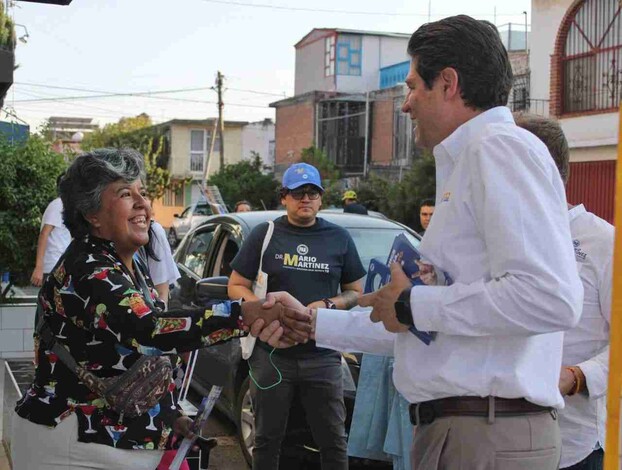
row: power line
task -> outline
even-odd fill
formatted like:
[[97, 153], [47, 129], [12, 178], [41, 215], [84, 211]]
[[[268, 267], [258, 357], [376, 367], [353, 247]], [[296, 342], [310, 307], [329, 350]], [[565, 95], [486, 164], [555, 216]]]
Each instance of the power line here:
[[[363, 15], [386, 16], [397, 16], [422, 17], [427, 18], [428, 14], [379, 12], [339, 10], [325, 9], [294, 7], [289, 7], [277, 5], [262, 4], [258, 4], [242, 2], [237, 2], [222, 0], [201, 0], [205, 2], [236, 6], [243, 6], [277, 10], [307, 12], [317, 12], [339, 14], [352, 14]], [[520, 16], [523, 13], [517, 13], [507, 14], [497, 13], [496, 16]], [[470, 16], [476, 16], [480, 17], [485, 16], [495, 16], [494, 14], [473, 14]], [[450, 16], [447, 14], [434, 14], [430, 16], [441, 17]]]
[[[25, 82], [14, 82], [18, 85], [23, 85], [43, 88], [64, 90], [73, 91], [79, 91], [108, 94], [113, 93], [108, 91], [88, 89], [89, 88], [67, 87]], [[168, 90], [160, 90], [148, 92], [137, 92], [140, 93], [163, 94], [174, 93], [178, 93], [198, 91], [210, 90], [214, 87], [195, 87], [193, 88], [188, 88]], [[227, 87], [226, 90], [251, 93], [261, 95], [282, 97], [286, 93], [275, 93], [249, 89], [231, 88]]]

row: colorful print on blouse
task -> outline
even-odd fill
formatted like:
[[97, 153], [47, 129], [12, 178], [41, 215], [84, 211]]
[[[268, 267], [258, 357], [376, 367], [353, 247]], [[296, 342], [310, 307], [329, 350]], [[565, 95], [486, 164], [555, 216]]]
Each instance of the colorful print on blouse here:
[[[78, 364], [102, 377], [120, 376], [142, 355], [170, 355], [174, 367], [181, 363], [176, 354], [215, 344], [243, 335], [241, 317], [229, 314], [229, 302], [207, 309], [168, 311], [162, 316], [165, 307], [141, 263], [135, 263], [133, 269], [140, 269], [148, 287], [149, 299], [145, 297], [129, 270], [120, 261], [112, 242], [89, 236], [73, 241], [41, 289], [39, 299], [43, 314], [59, 342], [68, 349]], [[35, 338], [37, 367], [33, 384], [15, 407], [18, 415], [35, 423], [54, 427], [73, 412], [77, 414], [79, 426], [78, 441], [93, 442], [125, 449], [166, 449], [174, 420], [181, 415], [176, 405], [176, 387], [173, 381], [158, 404], [141, 416], [123, 419], [107, 406], [106, 402], [91, 391], [56, 356]]]

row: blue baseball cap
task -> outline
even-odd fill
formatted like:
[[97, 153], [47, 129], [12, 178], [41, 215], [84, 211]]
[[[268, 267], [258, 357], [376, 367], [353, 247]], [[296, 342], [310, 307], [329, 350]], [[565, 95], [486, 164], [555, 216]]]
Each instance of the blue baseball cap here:
[[313, 166], [306, 163], [296, 163], [287, 169], [283, 176], [282, 183], [283, 187], [292, 190], [307, 184], [311, 184], [317, 187], [324, 192], [324, 189], [321, 184], [321, 178], [318, 170]]

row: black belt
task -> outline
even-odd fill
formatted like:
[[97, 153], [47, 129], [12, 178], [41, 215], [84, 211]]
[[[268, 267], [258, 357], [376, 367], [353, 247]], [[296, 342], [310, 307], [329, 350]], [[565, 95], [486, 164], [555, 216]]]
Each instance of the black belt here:
[[477, 416], [488, 417], [491, 423], [495, 416], [512, 416], [548, 412], [554, 412], [553, 407], [546, 407], [534, 404], [522, 398], [516, 399], [509, 399], [494, 397], [466, 397], [451, 397], [412, 404], [409, 407], [410, 420], [413, 425], [424, 424], [430, 424], [437, 418], [448, 416]]

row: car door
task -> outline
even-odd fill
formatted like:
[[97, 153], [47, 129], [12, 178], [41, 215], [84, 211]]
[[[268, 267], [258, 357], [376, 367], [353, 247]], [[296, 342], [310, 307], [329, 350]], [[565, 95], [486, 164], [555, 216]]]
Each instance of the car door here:
[[[193, 378], [193, 386], [203, 394], [213, 385], [223, 385], [224, 389], [221, 399], [220, 407], [229, 414], [233, 408], [236, 396], [236, 382], [237, 374], [241, 360], [241, 351], [238, 338], [200, 350]], [[242, 231], [239, 225], [231, 221], [222, 221], [212, 243], [213, 249], [206, 272], [206, 277], [229, 276], [231, 272], [230, 264], [242, 245]], [[227, 300], [225, 299], [211, 299], [215, 300]]]
[[171, 292], [169, 304], [171, 309], [182, 308], [194, 308], [198, 306], [196, 302], [195, 293], [195, 287], [197, 281], [208, 276], [209, 268], [211, 265], [210, 261], [214, 253], [214, 241], [217, 237], [220, 226], [216, 223], [212, 223], [200, 228], [191, 235], [178, 250], [175, 255], [175, 259], [181, 276], [176, 282]]

